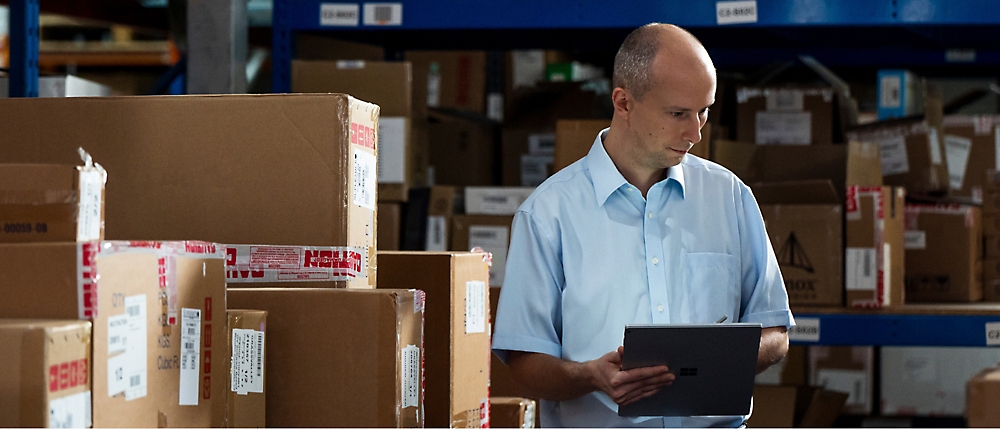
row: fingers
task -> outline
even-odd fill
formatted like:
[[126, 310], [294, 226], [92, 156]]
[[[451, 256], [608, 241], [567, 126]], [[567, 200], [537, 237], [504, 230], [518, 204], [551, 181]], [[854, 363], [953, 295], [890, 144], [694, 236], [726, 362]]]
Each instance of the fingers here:
[[642, 380], [655, 378], [670, 374], [668, 367], [662, 365], [658, 366], [639, 368], [618, 372], [612, 381], [613, 383], [617, 382], [617, 386], [620, 386]]
[[655, 385], [651, 386], [646, 386], [640, 389], [631, 392], [620, 400], [622, 401], [615, 401], [621, 406], [627, 405], [638, 401], [654, 395], [663, 389], [667, 385]]
[[627, 383], [623, 383], [620, 378], [612, 380], [613, 390], [607, 394], [617, 403], [621, 404], [625, 401], [631, 401], [640, 399], [654, 394], [661, 389], [672, 384], [675, 379], [675, 375], [669, 373], [665, 373], [650, 377], [644, 378]]

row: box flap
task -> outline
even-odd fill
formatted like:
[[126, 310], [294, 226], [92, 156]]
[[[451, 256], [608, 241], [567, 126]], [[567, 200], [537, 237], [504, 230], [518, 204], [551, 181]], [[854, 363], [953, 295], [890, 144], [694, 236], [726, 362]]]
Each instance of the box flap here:
[[847, 150], [847, 162], [846, 185], [871, 186], [883, 186], [880, 149], [877, 143], [849, 142]]
[[832, 183], [838, 195], [843, 195], [846, 181], [847, 145], [812, 145], [802, 146], [780, 145], [757, 145], [746, 143], [718, 140], [715, 144], [714, 160], [732, 171], [746, 183], [766, 183], [811, 180], [826, 180]]
[[753, 193], [759, 204], [825, 204], [838, 205], [842, 202], [832, 183], [827, 180], [806, 180], [802, 181], [775, 182], [769, 183], [757, 183], [752, 185]]

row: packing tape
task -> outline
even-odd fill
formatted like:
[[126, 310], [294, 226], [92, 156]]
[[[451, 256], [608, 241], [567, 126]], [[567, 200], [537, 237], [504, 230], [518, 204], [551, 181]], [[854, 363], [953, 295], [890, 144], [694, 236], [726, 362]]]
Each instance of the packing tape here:
[[271, 246], [265, 245], [224, 245], [227, 283], [285, 282], [322, 281], [345, 281], [361, 278], [367, 278], [368, 250], [363, 247]]

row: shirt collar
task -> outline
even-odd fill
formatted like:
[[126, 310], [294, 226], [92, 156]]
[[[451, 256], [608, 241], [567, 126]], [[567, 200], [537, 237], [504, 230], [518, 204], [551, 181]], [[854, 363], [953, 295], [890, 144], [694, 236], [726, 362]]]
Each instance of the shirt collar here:
[[[603, 141], [609, 128], [605, 129], [599, 132], [591, 149], [587, 156], [586, 162], [592, 178], [596, 198], [599, 205], [603, 205], [612, 193], [624, 185], [631, 186], [622, 175], [604, 148]], [[680, 185], [681, 197], [685, 197], [685, 177], [683, 169], [684, 160], [676, 166], [669, 168], [666, 180], [673, 180]]]

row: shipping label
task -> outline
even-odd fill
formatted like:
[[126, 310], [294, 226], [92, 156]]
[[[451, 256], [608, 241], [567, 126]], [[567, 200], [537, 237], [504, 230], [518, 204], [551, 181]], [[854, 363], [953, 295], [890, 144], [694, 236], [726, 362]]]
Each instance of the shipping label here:
[[241, 395], [245, 395], [250, 392], [263, 394], [264, 366], [263, 358], [264, 354], [264, 332], [251, 329], [233, 329], [232, 342], [231, 391]]
[[183, 308], [181, 316], [181, 355], [179, 385], [179, 406], [197, 406], [199, 399], [199, 364], [202, 328], [201, 323], [201, 309]]
[[232, 283], [317, 281], [343, 281], [367, 277], [367, 249], [359, 247], [330, 247], [226, 245], [226, 258], [225, 263], [227, 282]]

